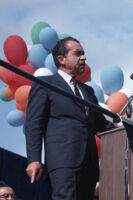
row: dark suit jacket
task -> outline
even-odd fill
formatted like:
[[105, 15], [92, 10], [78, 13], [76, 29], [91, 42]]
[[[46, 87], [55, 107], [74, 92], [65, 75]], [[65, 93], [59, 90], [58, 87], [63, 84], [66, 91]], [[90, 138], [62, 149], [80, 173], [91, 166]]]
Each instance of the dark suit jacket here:
[[[46, 161], [48, 172], [56, 168], [65, 167], [75, 167], [80, 166], [82, 162], [85, 155], [86, 148], [87, 142], [89, 145], [92, 159], [92, 163], [97, 170], [98, 168], [98, 164], [97, 149], [95, 140], [94, 135], [97, 131], [103, 131], [107, 129], [111, 128], [112, 124], [107, 121], [101, 113], [97, 112], [91, 108], [87, 108], [87, 117], [82, 111], [81, 113], [81, 108], [78, 103], [71, 99], [55, 92], [47, 88], [43, 88], [43, 87], [37, 84], [33, 84], [29, 97], [29, 102], [27, 110], [26, 119], [26, 131], [27, 151], [28, 159], [29, 163], [35, 161], [41, 161], [41, 153], [42, 137], [44, 138], [45, 148]], [[44, 77], [40, 77], [40, 79], [44, 80], [56, 86], [60, 87], [69, 92], [74, 93], [69, 86], [58, 73], [51, 76]], [[92, 88], [79, 82], [79, 86], [83, 94], [85, 99], [97, 104], [97, 100], [95, 96]]]

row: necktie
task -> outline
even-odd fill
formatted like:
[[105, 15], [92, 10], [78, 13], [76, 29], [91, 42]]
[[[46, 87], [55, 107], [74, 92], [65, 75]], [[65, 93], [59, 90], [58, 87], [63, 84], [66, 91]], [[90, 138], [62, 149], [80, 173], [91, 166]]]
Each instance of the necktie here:
[[[75, 94], [81, 98], [82, 98], [82, 97], [77, 86], [77, 81], [75, 77], [72, 77], [71, 82], [73, 83], [74, 89]], [[85, 113], [86, 113], [85, 106], [84, 105], [79, 103], [80, 107], [81, 107], [81, 111]]]

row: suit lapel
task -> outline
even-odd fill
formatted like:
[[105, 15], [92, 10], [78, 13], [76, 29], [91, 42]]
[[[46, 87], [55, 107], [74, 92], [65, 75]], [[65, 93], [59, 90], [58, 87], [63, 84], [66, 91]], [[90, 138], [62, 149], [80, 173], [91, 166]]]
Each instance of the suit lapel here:
[[55, 76], [57, 83], [59, 86], [60, 87], [68, 92], [70, 92], [70, 93], [74, 94], [71, 88], [63, 78], [57, 73], [56, 72]]
[[[66, 91], [72, 94], [73, 95], [75, 95], [73, 91], [66, 81], [57, 73], [56, 72], [55, 76], [57, 84], [57, 85]], [[72, 102], [74, 102], [74, 104], [81, 108], [80, 103], [75, 100], [71, 99]]]
[[[74, 95], [74, 93], [71, 88], [63, 78], [62, 78], [57, 72], [54, 76], [56, 80], [58, 86], [65, 90], [66, 91]], [[89, 97], [89, 93], [88, 95], [87, 91], [83, 85], [83, 83], [82, 85], [79, 81], [78, 84], [82, 92], [83, 96], [85, 100], [91, 100]], [[79, 103], [74, 100], [71, 100], [79, 107], [80, 107]], [[86, 108], [88, 114], [89, 110], [89, 107], [88, 106]]]
[[[79, 82], [78, 83], [80, 88], [83, 94], [84, 98], [84, 100], [92, 101], [93, 102], [92, 98], [91, 97], [91, 96], [88, 91], [84, 86], [84, 85]], [[88, 106], [87, 107], [86, 105], [86, 110], [88, 114], [90, 109]]]

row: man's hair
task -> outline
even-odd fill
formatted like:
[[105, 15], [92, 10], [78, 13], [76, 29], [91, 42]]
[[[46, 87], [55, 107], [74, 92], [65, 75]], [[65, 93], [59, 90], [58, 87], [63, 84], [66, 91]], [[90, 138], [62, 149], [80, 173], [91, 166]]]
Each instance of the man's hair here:
[[65, 38], [61, 40], [59, 40], [57, 44], [55, 46], [52, 51], [53, 58], [56, 66], [57, 66], [57, 69], [60, 65], [60, 64], [57, 57], [61, 55], [61, 56], [66, 57], [64, 56], [68, 53], [69, 49], [67, 45], [67, 42], [70, 41], [74, 41], [80, 44], [80, 42], [76, 39], [72, 37], [69, 37]]
[[0, 187], [8, 187], [8, 186], [4, 181], [0, 181]]

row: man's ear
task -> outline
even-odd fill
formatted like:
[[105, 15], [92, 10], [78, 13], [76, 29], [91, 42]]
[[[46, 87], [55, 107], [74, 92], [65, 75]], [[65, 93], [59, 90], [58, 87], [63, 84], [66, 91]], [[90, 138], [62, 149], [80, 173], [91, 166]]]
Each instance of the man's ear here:
[[61, 65], [64, 65], [64, 62], [65, 58], [61, 55], [57, 57], [58, 60]]

